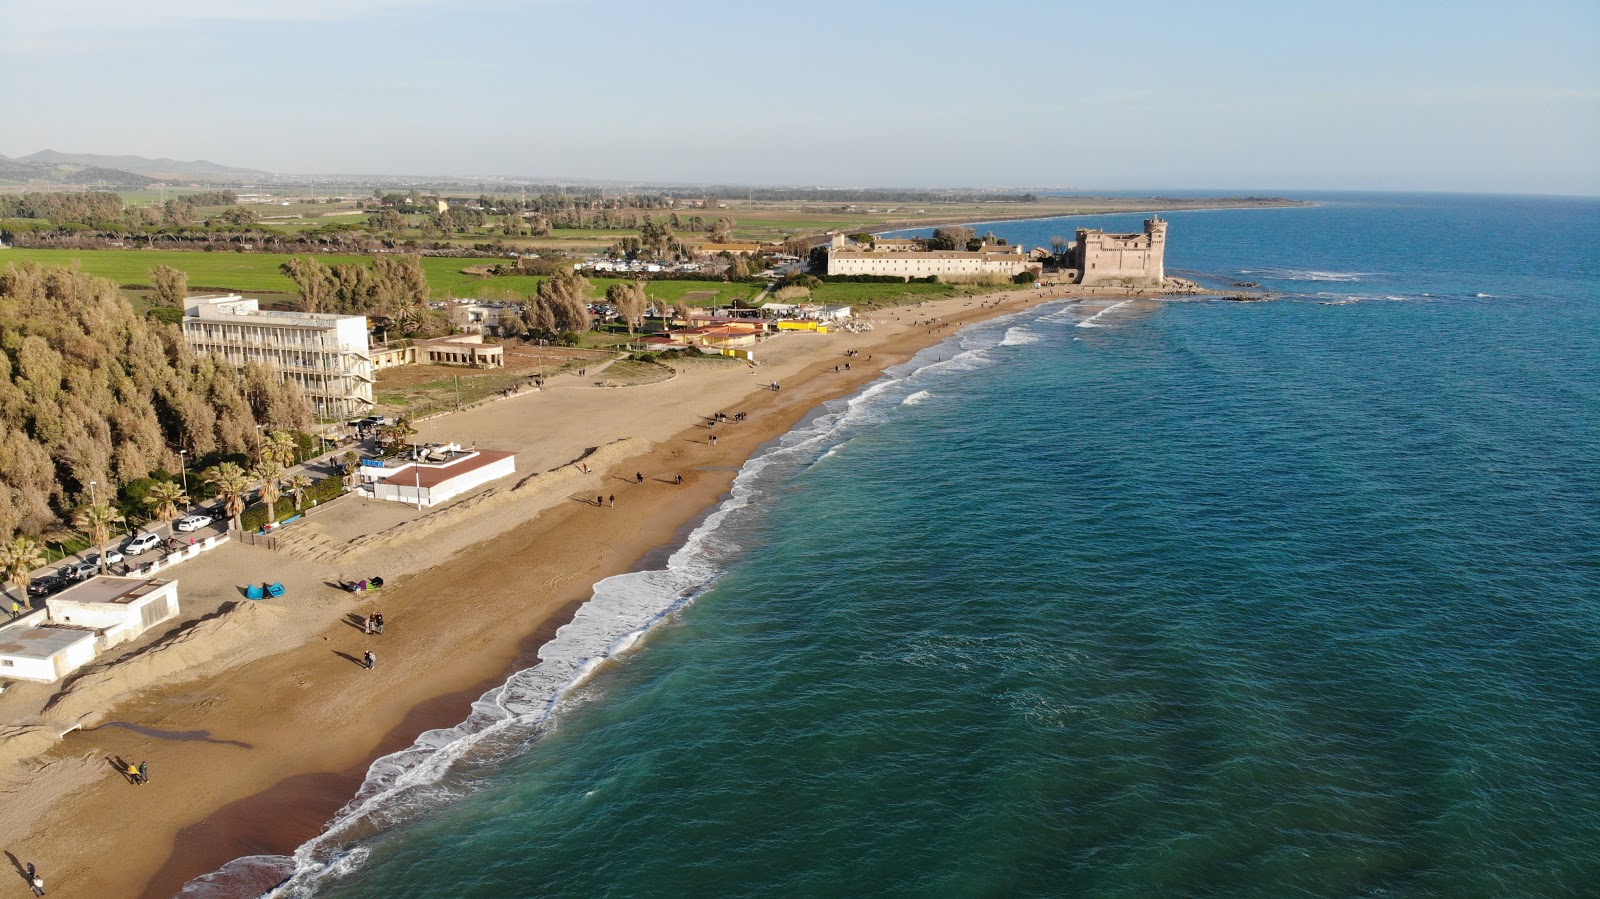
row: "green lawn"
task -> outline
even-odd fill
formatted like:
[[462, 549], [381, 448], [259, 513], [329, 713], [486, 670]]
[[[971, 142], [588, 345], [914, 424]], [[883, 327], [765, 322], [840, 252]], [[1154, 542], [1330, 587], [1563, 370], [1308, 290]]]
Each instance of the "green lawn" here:
[[[13, 248], [0, 251], [0, 267], [8, 263], [33, 262], [49, 265], [77, 265], [83, 270], [125, 286], [149, 286], [149, 270], [158, 265], [168, 265], [188, 273], [191, 289], [230, 290], [245, 293], [297, 293], [293, 282], [278, 269], [290, 256], [285, 254], [135, 250], [46, 250]], [[518, 297], [534, 294], [543, 278], [539, 276], [507, 276], [499, 278], [467, 274], [462, 268], [493, 263], [494, 259], [422, 257], [421, 262], [435, 296], [488, 297], [501, 290]], [[675, 303], [692, 291], [717, 292], [719, 302], [753, 298], [760, 289], [759, 285], [703, 281], [656, 281], [646, 287], [649, 297]], [[371, 257], [308, 253], [328, 265], [354, 263], [370, 265]], [[592, 278], [593, 294], [599, 298], [617, 279]]]

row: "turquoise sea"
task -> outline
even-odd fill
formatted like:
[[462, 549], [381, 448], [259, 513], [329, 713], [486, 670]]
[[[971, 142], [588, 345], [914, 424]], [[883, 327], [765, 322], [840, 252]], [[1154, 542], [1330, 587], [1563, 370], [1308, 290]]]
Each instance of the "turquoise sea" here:
[[[224, 895], [293, 875], [277, 895], [333, 897], [854, 896], [1594, 897], [1600, 875], [1600, 200], [1342, 194], [1314, 208], [1172, 213], [1168, 270], [1217, 285], [1256, 280], [1285, 297], [1258, 305], [1211, 301], [1048, 306], [962, 331], [852, 398], [830, 404], [747, 466], [730, 497], [663, 565], [608, 581], [534, 668], [483, 699], [469, 722], [381, 762], [329, 834], [289, 859], [249, 858], [186, 889], [186, 896]], [[1033, 245], [1083, 225], [1134, 230], [1139, 215], [980, 225]]]

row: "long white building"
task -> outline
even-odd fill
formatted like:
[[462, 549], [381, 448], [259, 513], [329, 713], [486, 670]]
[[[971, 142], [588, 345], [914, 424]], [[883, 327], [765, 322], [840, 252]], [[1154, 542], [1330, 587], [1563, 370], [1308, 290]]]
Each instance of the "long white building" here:
[[260, 310], [258, 300], [232, 295], [188, 298], [181, 329], [188, 344], [198, 352], [210, 354], [240, 365], [250, 362], [263, 363], [287, 381], [298, 383], [322, 417], [345, 417], [363, 413], [373, 407], [373, 365], [368, 340], [368, 323], [364, 316]]
[[989, 276], [1011, 277], [1030, 269], [1037, 271], [1041, 266], [1020, 245], [986, 246], [978, 251], [914, 250], [905, 248], [912, 242], [900, 240], [884, 240], [883, 247], [851, 245], [842, 234], [835, 234], [828, 252], [827, 275], [884, 275], [910, 279], [936, 276], [942, 279]]

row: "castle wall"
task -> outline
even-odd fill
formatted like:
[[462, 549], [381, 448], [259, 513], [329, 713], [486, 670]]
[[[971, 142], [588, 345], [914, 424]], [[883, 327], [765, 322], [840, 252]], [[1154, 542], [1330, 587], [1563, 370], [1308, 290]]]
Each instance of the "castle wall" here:
[[1080, 273], [1079, 283], [1089, 286], [1161, 286], [1164, 282], [1164, 257], [1167, 223], [1157, 216], [1146, 222], [1143, 234], [1108, 234], [1100, 230], [1078, 229], [1072, 260]]

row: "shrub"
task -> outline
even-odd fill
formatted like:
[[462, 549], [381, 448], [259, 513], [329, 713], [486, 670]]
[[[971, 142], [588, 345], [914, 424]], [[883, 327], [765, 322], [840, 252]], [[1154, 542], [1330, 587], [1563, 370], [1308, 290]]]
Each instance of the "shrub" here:
[[1030, 270], [1026, 270], [1013, 276], [1012, 281], [1017, 284], [1029, 284], [1038, 280], [1037, 274]]
[[[336, 498], [344, 492], [343, 478], [332, 477], [317, 481], [304, 491], [305, 508], [324, 503]], [[241, 515], [240, 521], [242, 529], [246, 531], [257, 531], [268, 522], [267, 506], [261, 502], [246, 509]], [[293, 504], [293, 497], [286, 492], [275, 504], [278, 522], [295, 515], [298, 511]]]

